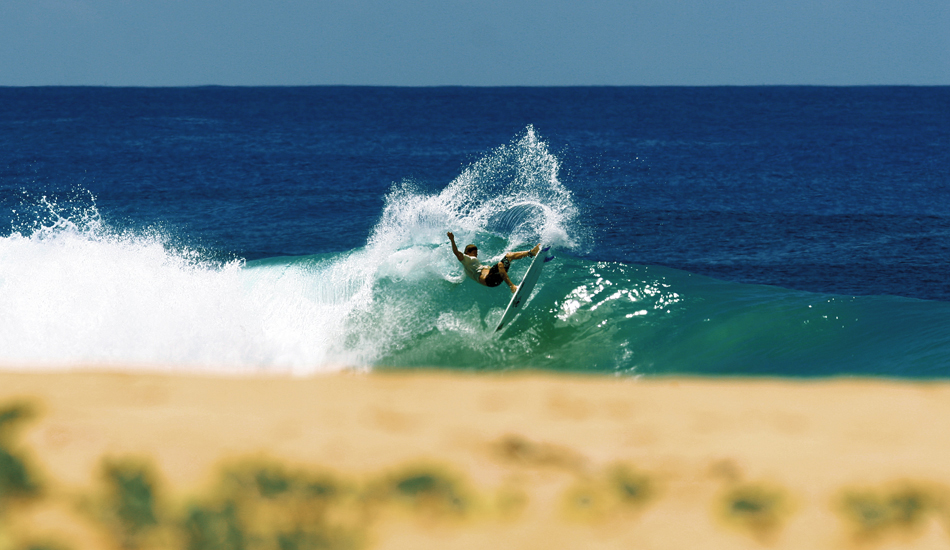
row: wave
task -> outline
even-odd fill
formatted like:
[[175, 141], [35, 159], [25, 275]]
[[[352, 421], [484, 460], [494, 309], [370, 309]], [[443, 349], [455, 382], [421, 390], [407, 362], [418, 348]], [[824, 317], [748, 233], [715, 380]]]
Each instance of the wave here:
[[[725, 282], [667, 268], [582, 259], [589, 238], [570, 191], [558, 179], [558, 161], [530, 127], [520, 137], [484, 156], [438, 193], [427, 193], [409, 181], [393, 186], [365, 246], [347, 252], [299, 257], [222, 261], [172, 241], [164, 231], [119, 231], [102, 220], [93, 200], [58, 203], [43, 198], [19, 215], [20, 223], [0, 244], [0, 366], [25, 369], [91, 366], [197, 371], [313, 373], [351, 367], [372, 369], [429, 367], [474, 370], [545, 369], [632, 375], [666, 374], [820, 376], [849, 374], [944, 378], [950, 369], [950, 304], [884, 296], [844, 297]], [[504, 287], [490, 289], [466, 280], [445, 236], [453, 230], [461, 244], [476, 241], [483, 256], [490, 258], [545, 242], [555, 251], [523, 313], [499, 335], [492, 331], [511, 296]], [[514, 281], [527, 269], [527, 261], [513, 262]]]
[[778, 376], [836, 376], [844, 374], [911, 377], [945, 377], [950, 371], [950, 338], [945, 329], [950, 321], [950, 304], [886, 296], [849, 297], [808, 293], [775, 287], [730, 283], [667, 268], [585, 260], [563, 255], [549, 263], [525, 312], [497, 339], [489, 331], [503, 311], [505, 297], [473, 285], [430, 293], [439, 307], [427, 316], [428, 330], [420, 322], [413, 335], [379, 362], [395, 366], [446, 365], [477, 370], [528, 368], [636, 375], [680, 374]]

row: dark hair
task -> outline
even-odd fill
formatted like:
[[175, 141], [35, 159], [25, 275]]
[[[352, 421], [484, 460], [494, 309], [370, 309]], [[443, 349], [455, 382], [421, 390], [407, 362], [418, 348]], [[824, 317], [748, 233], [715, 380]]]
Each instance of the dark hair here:
[[464, 253], [465, 251], [465, 254], [468, 254], [473, 251], [477, 252], [477, 246], [474, 244], [470, 244], [465, 247]]

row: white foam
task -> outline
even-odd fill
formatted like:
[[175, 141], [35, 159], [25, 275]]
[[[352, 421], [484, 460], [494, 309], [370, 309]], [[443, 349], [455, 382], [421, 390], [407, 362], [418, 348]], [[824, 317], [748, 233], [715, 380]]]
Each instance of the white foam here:
[[23, 368], [60, 367], [84, 365], [196, 370], [306, 372], [334, 369], [341, 363], [358, 362], [359, 357], [333, 353], [345, 313], [367, 291], [344, 275], [350, 258], [318, 269], [246, 270], [239, 261], [221, 264], [198, 260], [193, 252], [171, 249], [160, 234], [116, 233], [98, 223], [84, 226], [61, 220], [25, 236], [18, 232], [0, 241], [0, 365]]

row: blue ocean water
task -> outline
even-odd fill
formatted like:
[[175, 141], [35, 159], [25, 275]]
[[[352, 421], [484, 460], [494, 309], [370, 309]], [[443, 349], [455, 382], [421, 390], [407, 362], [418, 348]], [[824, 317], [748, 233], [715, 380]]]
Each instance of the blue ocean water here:
[[[682, 373], [711, 375], [947, 377], [950, 362], [950, 87], [482, 88], [0, 88], [0, 366], [31, 369], [89, 366], [312, 373], [352, 366], [377, 369], [427, 367], [472, 370], [544, 369], [630, 375]], [[504, 287], [489, 290], [465, 279], [444, 235], [453, 230], [461, 244], [476, 242], [484, 259], [547, 242], [555, 253], [524, 313], [499, 336], [491, 331], [511, 296]], [[528, 265], [514, 262], [515, 280]]]

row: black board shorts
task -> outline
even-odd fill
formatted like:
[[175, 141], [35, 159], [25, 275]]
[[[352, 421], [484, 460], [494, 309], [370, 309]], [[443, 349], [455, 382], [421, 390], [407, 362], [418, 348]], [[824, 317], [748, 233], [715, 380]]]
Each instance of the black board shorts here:
[[[497, 263], [491, 267], [485, 281], [486, 286], [491, 287], [499, 286], [504, 280], [504, 278], [500, 272]], [[504, 265], [506, 272], [510, 267], [510, 261], [506, 256], [498, 263]]]

